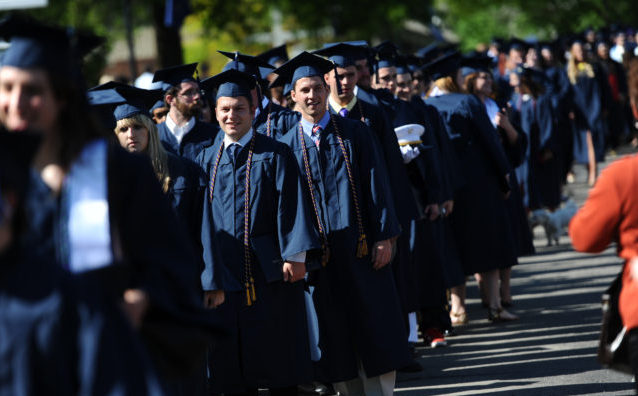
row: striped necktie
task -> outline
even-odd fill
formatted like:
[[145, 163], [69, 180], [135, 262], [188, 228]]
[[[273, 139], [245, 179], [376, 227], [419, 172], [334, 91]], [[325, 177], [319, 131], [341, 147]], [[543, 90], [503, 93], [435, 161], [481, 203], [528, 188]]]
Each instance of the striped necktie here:
[[320, 135], [322, 128], [319, 124], [315, 124], [312, 129], [311, 138], [318, 148], [319, 148], [320, 142]]

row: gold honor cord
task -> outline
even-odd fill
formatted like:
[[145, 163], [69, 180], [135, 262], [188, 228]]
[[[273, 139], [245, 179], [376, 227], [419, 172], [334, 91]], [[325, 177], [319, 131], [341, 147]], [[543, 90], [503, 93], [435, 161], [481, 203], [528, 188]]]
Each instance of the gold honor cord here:
[[361, 258], [367, 255], [368, 253], [367, 239], [364, 231], [359, 201], [351, 163], [349, 156], [342, 138], [336, 121], [333, 115], [331, 113], [330, 119], [335, 130], [335, 134], [345, 160], [351, 192], [355, 208], [358, 230], [357, 258]]
[[[255, 284], [252, 272], [251, 260], [250, 243], [250, 177], [255, 140], [255, 132], [251, 138], [246, 166], [244, 204], [244, 236], [243, 240], [244, 248], [244, 283], [246, 294], [247, 306], [251, 306], [256, 300]], [[214, 190], [218, 168], [224, 148], [224, 143], [222, 143], [216, 157], [209, 186], [209, 199], [212, 204]]]

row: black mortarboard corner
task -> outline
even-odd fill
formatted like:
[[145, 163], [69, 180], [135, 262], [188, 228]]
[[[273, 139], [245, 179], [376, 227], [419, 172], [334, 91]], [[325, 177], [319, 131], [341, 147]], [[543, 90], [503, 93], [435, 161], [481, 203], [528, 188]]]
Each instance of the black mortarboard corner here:
[[318, 76], [322, 78], [327, 73], [333, 68], [334, 63], [321, 57], [304, 51], [300, 54], [287, 62], [283, 65], [273, 71], [280, 77], [272, 83], [284, 84], [288, 82], [293, 89], [296, 81], [301, 78]]
[[283, 87], [283, 95], [286, 96], [291, 92], [292, 88], [292, 86], [289, 81], [281, 76], [276, 76], [278, 77], [274, 80], [272, 82], [269, 86], [270, 88]]
[[196, 61], [195, 63], [180, 65], [159, 70], [155, 72], [152, 82], [161, 82], [169, 84], [171, 86], [177, 86], [184, 82], [196, 82], [195, 78], [193, 77], [196, 72], [198, 64]]
[[357, 60], [366, 58], [366, 48], [360, 45], [354, 45], [340, 42], [325, 46], [321, 49], [312, 52], [314, 54], [326, 57], [336, 65], [336, 66], [344, 68], [355, 65]]
[[457, 49], [458, 45], [442, 42], [436, 42], [429, 45], [418, 50], [415, 55], [422, 59], [424, 64], [431, 62], [437, 59], [445, 54]]
[[238, 97], [242, 96], [252, 100], [251, 90], [255, 88], [257, 82], [254, 76], [250, 74], [234, 69], [229, 69], [202, 81], [202, 87], [206, 92], [216, 90], [216, 100], [222, 97]]
[[516, 50], [522, 52], [524, 56], [531, 45], [520, 39], [517, 38], [513, 38], [509, 41], [508, 46], [508, 52], [512, 50]]
[[259, 59], [270, 65], [273, 65], [278, 62], [286, 62], [289, 60], [289, 56], [288, 56], [286, 44], [276, 47], [270, 49], [256, 56]]
[[75, 82], [82, 88], [84, 83], [80, 66], [82, 58], [104, 42], [103, 38], [87, 32], [82, 32], [69, 28], [47, 25], [27, 16], [12, 14], [0, 21], [0, 37], [10, 42], [10, 46], [3, 55], [2, 66], [11, 66], [23, 69], [40, 68], [56, 75]]
[[461, 60], [461, 54], [457, 51], [453, 51], [423, 66], [422, 70], [433, 82], [440, 78], [453, 75], [459, 67], [459, 64]]

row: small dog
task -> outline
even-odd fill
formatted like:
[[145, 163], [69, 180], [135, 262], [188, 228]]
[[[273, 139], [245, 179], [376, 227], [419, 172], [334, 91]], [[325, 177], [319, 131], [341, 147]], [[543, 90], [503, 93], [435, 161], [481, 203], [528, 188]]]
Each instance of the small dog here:
[[547, 246], [551, 246], [553, 241], [557, 245], [559, 245], [559, 237], [565, 234], [566, 229], [570, 221], [577, 211], [578, 208], [575, 202], [570, 198], [563, 207], [553, 212], [551, 212], [545, 209], [539, 209], [532, 211], [528, 219], [530, 228], [532, 232], [535, 227], [539, 225], [543, 226], [548, 241]]

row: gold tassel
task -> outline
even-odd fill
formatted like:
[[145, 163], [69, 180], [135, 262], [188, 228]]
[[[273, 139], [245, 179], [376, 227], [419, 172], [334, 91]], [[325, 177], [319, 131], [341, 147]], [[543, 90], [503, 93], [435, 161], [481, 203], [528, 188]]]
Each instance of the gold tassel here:
[[326, 242], [322, 243], [322, 260], [321, 258], [322, 267], [326, 267], [330, 257], [330, 251], [328, 246]]
[[368, 254], [368, 250], [366, 238], [365, 234], [362, 234], [359, 238], [357, 250], [357, 257], [360, 258], [364, 257]]
[[256, 294], [255, 289], [254, 280], [251, 276], [250, 280], [251, 284], [251, 291], [252, 301], [255, 302], [256, 300]]
[[245, 285], [246, 289], [247, 301], [247, 306], [251, 306], [252, 304], [251, 296], [250, 294], [250, 290], [248, 282], [246, 282]]

